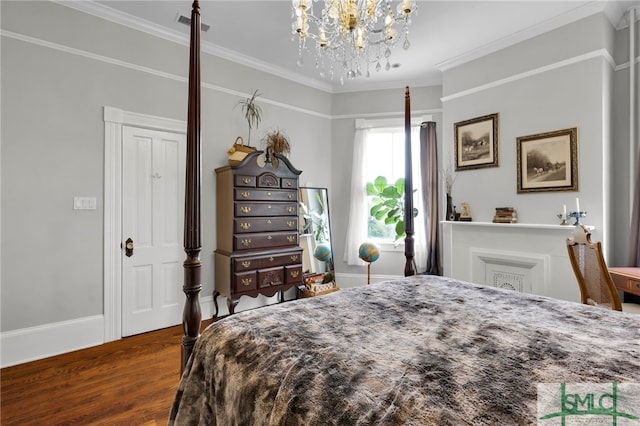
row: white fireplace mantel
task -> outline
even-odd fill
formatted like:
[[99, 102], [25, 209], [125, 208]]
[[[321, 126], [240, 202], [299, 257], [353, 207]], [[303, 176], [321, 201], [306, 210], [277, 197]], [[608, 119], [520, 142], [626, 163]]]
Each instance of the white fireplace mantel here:
[[574, 225], [535, 224], [521, 223], [506, 224], [483, 222], [463, 222], [441, 221], [444, 276], [477, 283], [515, 289], [519, 291], [579, 302], [579, 290], [567, 254], [566, 239], [572, 235]]

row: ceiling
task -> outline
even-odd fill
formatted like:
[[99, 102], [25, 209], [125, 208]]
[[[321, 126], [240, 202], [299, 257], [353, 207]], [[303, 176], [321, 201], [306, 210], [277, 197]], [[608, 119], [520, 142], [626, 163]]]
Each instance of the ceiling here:
[[[409, 31], [410, 50], [404, 51], [399, 42], [389, 60], [399, 67], [378, 71], [372, 70], [369, 78], [361, 77], [341, 83], [338, 79], [321, 78], [310, 54], [303, 56], [304, 66], [297, 66], [298, 44], [291, 31], [292, 16], [290, 0], [269, 1], [265, 0], [200, 0], [202, 23], [211, 26], [208, 31], [202, 33], [202, 50], [259, 69], [332, 93], [397, 87], [406, 85], [417, 86], [441, 84], [443, 70], [598, 12], [605, 12], [614, 26], [620, 28], [628, 25], [628, 8], [640, 6], [640, 1], [581, 1], [577, 0], [529, 1], [522, 0], [482, 1], [436, 0], [418, 1], [418, 8]], [[172, 40], [188, 44], [189, 27], [176, 21], [179, 15], [190, 17], [192, 1], [134, 0], [71, 1], [57, 0], [62, 4]]]

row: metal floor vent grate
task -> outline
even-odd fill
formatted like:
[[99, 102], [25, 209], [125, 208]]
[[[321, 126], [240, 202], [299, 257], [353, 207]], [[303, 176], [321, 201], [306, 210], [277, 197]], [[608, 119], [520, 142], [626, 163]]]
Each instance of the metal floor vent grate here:
[[[183, 15], [178, 14], [177, 21], [178, 22], [187, 26], [191, 26], [191, 18]], [[201, 30], [202, 32], [206, 32], [210, 29], [210, 25], [201, 22]]]

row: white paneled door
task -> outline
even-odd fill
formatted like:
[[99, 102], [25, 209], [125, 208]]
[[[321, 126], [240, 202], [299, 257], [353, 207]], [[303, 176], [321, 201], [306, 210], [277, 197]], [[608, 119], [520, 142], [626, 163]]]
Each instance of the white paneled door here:
[[184, 203], [186, 140], [184, 135], [138, 128], [123, 126], [122, 213], [123, 244], [122, 279], [122, 336], [128, 336], [181, 323], [184, 296], [182, 290], [183, 278], [182, 267], [185, 256], [183, 247]]

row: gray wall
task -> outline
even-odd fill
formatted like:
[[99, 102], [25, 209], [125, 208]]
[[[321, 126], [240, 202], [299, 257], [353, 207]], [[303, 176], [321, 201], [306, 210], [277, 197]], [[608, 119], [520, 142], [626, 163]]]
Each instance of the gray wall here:
[[[517, 208], [519, 222], [545, 224], [558, 222], [555, 215], [561, 212], [564, 203], [568, 210], [575, 210], [575, 198], [580, 196], [580, 207], [589, 213], [584, 222], [595, 226], [594, 239], [602, 240], [610, 263], [621, 264], [625, 257], [628, 223], [628, 162], [619, 161], [628, 151], [628, 73], [618, 65], [625, 61], [616, 48], [621, 39], [605, 16], [601, 14], [592, 16], [445, 72], [443, 90], [444, 127], [452, 129], [455, 122], [495, 112], [499, 112], [500, 167], [459, 172], [453, 190], [454, 205], [464, 201], [470, 203], [474, 220], [491, 222], [495, 206], [508, 205]], [[579, 188], [577, 192], [552, 192], [516, 194], [516, 137], [570, 128], [578, 127]], [[453, 150], [453, 131], [445, 133], [443, 150]], [[618, 58], [615, 63], [610, 62], [611, 57]]]
[[[2, 30], [8, 32], [2, 39], [2, 235], [1, 331], [9, 331], [103, 314], [103, 215], [104, 137], [103, 106], [110, 106], [133, 112], [186, 121], [187, 103], [188, 46], [165, 41], [49, 2], [24, 2], [2, 1]], [[329, 188], [332, 176], [317, 164], [329, 165], [331, 156], [330, 95], [326, 93], [214, 57], [202, 54], [202, 258], [203, 296], [211, 296], [213, 289], [213, 251], [215, 247], [215, 168], [226, 163], [226, 152], [239, 134], [247, 138], [247, 126], [237, 102], [257, 88], [262, 94], [263, 121], [252, 137], [252, 145], [259, 145], [259, 139], [267, 130], [280, 129], [290, 137], [292, 148], [290, 158], [295, 167], [303, 171], [301, 180]], [[74, 196], [97, 197], [97, 210], [72, 210]]]

